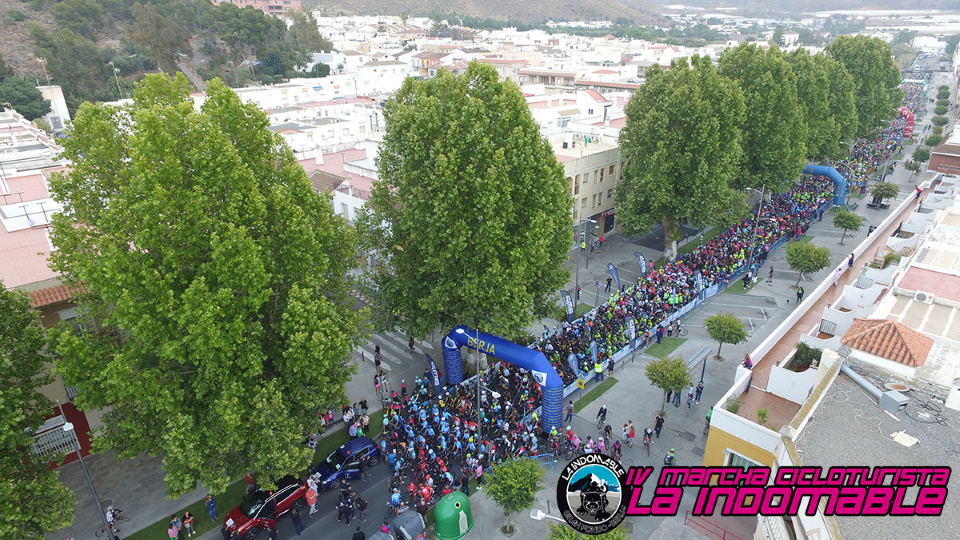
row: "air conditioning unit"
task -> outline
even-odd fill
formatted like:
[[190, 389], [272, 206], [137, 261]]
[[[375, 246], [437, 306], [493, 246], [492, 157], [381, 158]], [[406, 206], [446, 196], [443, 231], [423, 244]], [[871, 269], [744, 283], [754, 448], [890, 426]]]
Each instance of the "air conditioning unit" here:
[[933, 294], [921, 291], [916, 292], [914, 297], [914, 301], [921, 302], [927, 304], [932, 304], [934, 300], [935, 296]]

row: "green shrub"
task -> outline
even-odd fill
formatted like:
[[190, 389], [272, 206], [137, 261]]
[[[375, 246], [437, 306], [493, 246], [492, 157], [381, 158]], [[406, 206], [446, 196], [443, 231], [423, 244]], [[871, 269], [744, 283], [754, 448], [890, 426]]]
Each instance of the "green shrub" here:
[[789, 369], [793, 371], [799, 371], [803, 368], [809, 367], [812, 363], [816, 361], [818, 362], [822, 354], [822, 350], [808, 345], [802, 342], [798, 342], [795, 355]]
[[943, 126], [934, 126], [932, 129], [931, 133], [935, 135], [942, 136], [943, 134], [943, 130], [944, 130]]
[[726, 408], [730, 413], [734, 414], [738, 413], [742, 404], [739, 396], [734, 396], [727, 399]]
[[924, 139], [923, 144], [930, 147], [934, 147], [939, 144], [942, 140], [944, 136], [940, 135], [932, 134]]
[[23, 21], [25, 17], [24, 13], [19, 10], [13, 8], [9, 8], [6, 10], [5, 23], [10, 24]]
[[933, 117], [931, 121], [932, 121], [933, 125], [938, 126], [944, 126], [949, 123], [949, 119], [945, 116], [939, 115]]
[[883, 259], [883, 263], [882, 264], [881, 269], [884, 269], [894, 262], [899, 262], [901, 256], [895, 252], [890, 252], [885, 255]]
[[948, 106], [944, 105], [937, 105], [934, 110], [935, 114], [939, 115], [943, 115], [947, 113], [948, 110]]

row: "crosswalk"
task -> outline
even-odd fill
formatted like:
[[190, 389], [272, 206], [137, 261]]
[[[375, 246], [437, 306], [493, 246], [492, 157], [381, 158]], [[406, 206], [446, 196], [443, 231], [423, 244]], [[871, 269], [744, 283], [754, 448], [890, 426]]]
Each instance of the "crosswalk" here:
[[[384, 371], [388, 372], [405, 363], [410, 363], [411, 355], [408, 348], [408, 337], [398, 332], [388, 332], [380, 334], [374, 334], [367, 343], [362, 344], [359, 348], [353, 351], [353, 358], [358, 361], [367, 361], [372, 363], [375, 356], [376, 345], [379, 344], [381, 348], [381, 366]], [[416, 341], [415, 346], [416, 354], [421, 353], [433, 354], [438, 351], [436, 346], [426, 341]]]

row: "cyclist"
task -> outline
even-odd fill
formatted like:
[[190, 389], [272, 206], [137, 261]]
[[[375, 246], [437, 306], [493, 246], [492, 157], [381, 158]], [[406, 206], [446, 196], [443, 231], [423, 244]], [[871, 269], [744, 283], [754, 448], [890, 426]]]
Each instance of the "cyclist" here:
[[391, 497], [390, 503], [396, 512], [399, 508], [401, 503], [401, 495], [398, 489], [395, 488]]
[[105, 515], [106, 520], [110, 527], [113, 532], [120, 532], [115, 526], [115, 514], [119, 512], [117, 510], [116, 512], [112, 506], [108, 506]]
[[586, 441], [584, 451], [588, 454], [593, 453], [593, 442], [592, 437], [588, 436], [588, 437]]
[[574, 449], [579, 453], [581, 440], [579, 438], [576, 434], [573, 434], [571, 439], [570, 440], [573, 445]]
[[602, 422], [605, 422], [606, 417], [607, 413], [607, 407], [604, 405], [602, 405], [599, 410], [596, 418]]
[[664, 461], [664, 465], [668, 465], [672, 466], [677, 464], [677, 459], [675, 455], [675, 449], [670, 449], [669, 453], [665, 456]]
[[643, 436], [643, 441], [645, 445], [650, 445], [648, 444], [652, 443], [653, 437], [653, 431], [652, 429], [648, 427], [649, 428], [645, 428]]
[[622, 458], [622, 448], [619, 440], [618, 440], [614, 442], [613, 451], [613, 455], [614, 459], [619, 460]]
[[571, 426], [566, 427], [566, 436], [568, 440], [572, 440], [574, 436], [574, 433]]
[[604, 429], [603, 433], [604, 439], [608, 440], [612, 439], [612, 426], [609, 424], [607, 424]]

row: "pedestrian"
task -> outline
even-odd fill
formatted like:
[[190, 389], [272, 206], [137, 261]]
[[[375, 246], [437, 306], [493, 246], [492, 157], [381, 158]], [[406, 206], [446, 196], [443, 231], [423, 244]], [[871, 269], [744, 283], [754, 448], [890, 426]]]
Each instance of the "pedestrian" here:
[[578, 300], [580, 299], [581, 291], [582, 290], [580, 286], [578, 284], [576, 291], [576, 299]]
[[772, 283], [774, 272], [772, 265], [771, 266], [768, 275], [767, 283], [772, 285]]
[[205, 503], [208, 510], [208, 514], [211, 519], [211, 521], [216, 522], [218, 518], [216, 511], [216, 499], [212, 497], [209, 493], [206, 497]]
[[405, 402], [406, 401], [407, 395], [407, 388], [405, 384], [405, 380], [402, 380], [401, 383], [401, 398], [403, 398]]
[[675, 408], [679, 408], [681, 401], [681, 394], [679, 389], [675, 391], [674, 392], [674, 404]]
[[915, 187], [916, 193], [915, 201], [916, 200], [918, 200], [922, 192], [921, 188], [918, 186]]
[[303, 531], [304, 532], [305, 528], [302, 523], [301, 517], [298, 510], [293, 509], [291, 515], [291, 521], [296, 532], [299, 537]]
[[483, 461], [482, 456], [478, 461], [476, 468], [476, 476], [478, 485], [477, 490], [482, 490], [483, 472]]
[[603, 369], [601, 361], [598, 356], [594, 368], [596, 375], [597, 382], [601, 382], [604, 380]]
[[365, 534], [361, 531], [361, 527], [358, 525], [356, 528], [356, 532], [352, 535], [352, 540], [366, 540]]
[[657, 344], [660, 344], [664, 334], [664, 331], [662, 325], [658, 326], [656, 334]]
[[615, 362], [613, 358], [611, 357], [608, 362], [608, 375], [611, 376], [614, 374], [615, 366]]
[[565, 423], [570, 422], [573, 418], [575, 410], [574, 404], [572, 400], [568, 401], [567, 412]]
[[693, 385], [691, 385], [688, 390], [687, 395], [687, 401], [688, 409], [691, 409], [694, 397], [694, 389]]
[[636, 436], [636, 432], [635, 427], [631, 419], [628, 422], [629, 435], [630, 441], [629, 440], [629, 445], [632, 449], [633, 443], [634, 439], [635, 441]]
[[703, 381], [701, 381], [697, 384], [695, 396], [695, 400], [696, 404], [700, 404], [699, 403], [703, 389], [704, 388]]
[[194, 517], [189, 511], [185, 511], [183, 521], [188, 537], [192, 536], [195, 532], [194, 525]]
[[656, 415], [655, 426], [655, 431], [658, 439], [660, 435], [662, 428], [664, 424], [664, 418], [661, 412]]
[[347, 525], [349, 525], [351, 520], [352, 508], [345, 499], [344, 495], [340, 495], [337, 506], [338, 517], [337, 515], [338, 522], [342, 520], [345, 515], [347, 520]]
[[316, 512], [317, 494], [316, 488], [312, 486], [307, 490], [306, 497], [306, 501], [310, 508], [309, 512], [309, 516], [313, 516]]
[[753, 365], [752, 361], [749, 355], [750, 354], [745, 354], [744, 360], [743, 360], [742, 364], [745, 368], [750, 369], [752, 369]]
[[848, 262], [848, 268], [852, 268], [854, 260], [854, 255], [855, 254], [851, 253], [848, 258], [847, 264]]
[[276, 528], [275, 525], [269, 523], [267, 524], [268, 532], [268, 539], [271, 540], [277, 540], [278, 536], [278, 533]]
[[606, 280], [606, 284], [604, 292], [608, 294], [611, 290], [612, 281], [613, 281], [611, 277], [607, 277]]
[[167, 533], [169, 540], [178, 540], [178, 528], [171, 522], [168, 527]]
[[251, 473], [247, 473], [245, 477], [246, 487], [245, 494], [245, 498], [253, 490], [254, 482], [253, 478]]
[[666, 402], [671, 403], [672, 403], [673, 390], [669, 390], [667, 391]]
[[802, 300], [804, 295], [804, 291], [802, 287], [799, 287], [797, 293], [797, 304], [800, 304]]
[[468, 470], [464, 469], [461, 475], [460, 482], [460, 488], [462, 493], [469, 497], [470, 493], [470, 481], [468, 473], [467, 475]]
[[358, 512], [360, 521], [362, 522], [366, 520], [365, 512], [368, 506], [368, 502], [361, 496], [357, 495], [355, 503], [355, 507]]
[[581, 243], [581, 252], [585, 252], [586, 248], [586, 244], [585, 240], [582, 240]]
[[414, 338], [409, 336], [409, 340], [408, 344], [411, 355], [415, 352], [415, 345]]
[[368, 462], [369, 456], [363, 456], [359, 461], [359, 471], [360, 477], [363, 482], [367, 482], [366, 477], [368, 466]]
[[185, 531], [182, 525], [182, 521], [178, 515], [174, 515], [171, 520], [171, 524], [176, 528], [177, 532], [176, 536], [178, 540], [183, 540], [185, 535]]
[[834, 285], [836, 288], [839, 284], [839, 280], [842, 274], [842, 267], [839, 267], [835, 272], [834, 281]]
[[369, 407], [368, 403], [365, 397], [362, 397], [359, 403], [360, 404], [360, 408], [363, 414], [367, 414]]
[[374, 374], [373, 382], [375, 387], [375, 392], [379, 395], [381, 395], [381, 390], [380, 379], [378, 374]]
[[604, 237], [605, 236], [601, 235], [598, 240], [599, 240], [599, 247], [602, 247], [602, 245], [604, 241]]

